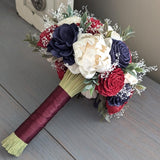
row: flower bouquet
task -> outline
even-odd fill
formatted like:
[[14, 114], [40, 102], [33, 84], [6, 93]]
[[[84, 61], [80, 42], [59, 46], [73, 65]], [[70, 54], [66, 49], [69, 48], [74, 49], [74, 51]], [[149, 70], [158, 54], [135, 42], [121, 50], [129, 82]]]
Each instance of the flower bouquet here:
[[125, 105], [135, 92], [139, 94], [147, 88], [140, 84], [144, 75], [149, 72], [158, 68], [155, 66], [147, 67], [144, 62], [144, 60], [138, 60], [137, 52], [131, 52], [125, 42], [128, 38], [133, 37], [134, 32], [129, 25], [123, 32], [117, 24], [111, 26], [111, 20], [105, 19], [103, 23], [87, 11], [87, 8], [83, 8], [84, 12], [82, 11], [72, 10], [69, 5], [67, 9], [62, 3], [57, 11], [50, 11], [51, 17], [47, 16], [44, 17], [44, 31], [40, 33], [40, 37], [34, 34], [27, 34], [25, 41], [29, 42], [36, 52], [40, 52], [51, 64], [57, 71], [58, 75], [61, 80], [59, 84], [45, 101], [39, 106], [35, 112], [30, 115], [28, 119], [23, 122], [12, 134], [2, 141], [2, 145], [11, 155], [19, 156], [28, 144], [44, 127], [51, 118], [74, 96], [78, 94], [82, 94], [87, 98], [94, 98], [95, 102], [94, 105], [98, 108], [98, 112], [108, 121], [114, 117], [119, 117], [123, 115], [125, 109]]

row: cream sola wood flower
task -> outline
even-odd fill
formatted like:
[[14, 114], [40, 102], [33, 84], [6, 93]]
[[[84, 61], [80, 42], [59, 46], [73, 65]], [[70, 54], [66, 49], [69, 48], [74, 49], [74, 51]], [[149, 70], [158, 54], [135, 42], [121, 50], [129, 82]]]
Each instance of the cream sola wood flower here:
[[98, 34], [99, 35], [94, 35], [87, 33], [83, 33], [79, 36], [78, 40], [73, 45], [75, 60], [76, 63], [75, 64], [70, 66], [68, 64], [67, 66], [70, 71], [75, 74], [81, 73], [86, 79], [88, 79], [92, 78], [95, 74], [97, 72], [104, 72], [108, 70], [110, 68], [111, 64], [111, 58], [109, 53], [111, 49], [111, 45], [112, 41], [110, 38], [106, 39], [107, 43], [106, 44], [105, 40], [102, 35]]
[[110, 34], [110, 38], [117, 40], [123, 41], [122, 40], [122, 36], [121, 38], [120, 34], [113, 30], [113, 29], [109, 24], [108, 26], [108, 30], [105, 34], [105, 35]]
[[69, 24], [76, 23], [74, 24], [79, 23], [80, 23], [81, 19], [81, 18], [77, 16], [72, 16], [74, 17], [69, 17], [60, 21], [58, 24], [58, 26], [62, 25], [63, 24]]
[[126, 73], [125, 76], [125, 81], [123, 82], [128, 83], [132, 85], [133, 85], [138, 83], [138, 79], [134, 76], [128, 73]]

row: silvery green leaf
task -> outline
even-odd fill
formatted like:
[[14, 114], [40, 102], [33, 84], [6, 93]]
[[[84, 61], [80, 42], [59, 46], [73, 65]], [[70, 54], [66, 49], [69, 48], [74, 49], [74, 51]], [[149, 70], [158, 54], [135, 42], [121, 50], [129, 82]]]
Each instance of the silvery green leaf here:
[[86, 31], [91, 24], [91, 22], [90, 22], [86, 24], [85, 26], [84, 33]]
[[110, 123], [111, 122], [110, 117], [107, 113], [106, 115], [104, 115], [105, 120]]
[[107, 21], [104, 25], [103, 30], [104, 34], [106, 32], [108, 32], [108, 24]]
[[107, 32], [106, 38], [107, 38], [111, 37], [112, 31], [108, 31], [110, 32]]
[[65, 17], [63, 18], [68, 18], [70, 16], [66, 13], [62, 13], [62, 15]]
[[147, 88], [145, 86], [138, 84], [135, 86], [138, 90], [143, 91]]
[[98, 112], [100, 113], [102, 110], [103, 106], [103, 102], [101, 101], [98, 106]]
[[81, 28], [85, 29], [85, 24], [87, 20], [87, 12], [85, 12], [81, 18], [80, 27], [83, 27]]
[[140, 68], [135, 68], [135, 71], [139, 73], [144, 72], [144, 69]]
[[126, 68], [129, 70], [134, 70], [137, 66], [137, 64], [135, 63], [130, 63]]
[[84, 82], [84, 84], [87, 84], [92, 83], [92, 78], [91, 80], [85, 79]]
[[83, 91], [91, 90], [90, 89], [94, 86], [91, 84], [89, 85], [87, 85], [85, 86]]
[[91, 88], [90, 91], [90, 95], [92, 96], [95, 89], [95, 86]]
[[70, 5], [68, 5], [68, 10], [67, 8], [68, 15], [69, 17], [73, 15], [73, 11]]
[[52, 58], [54, 56], [52, 55], [42, 54], [42, 57], [47, 58]]
[[96, 74], [91, 78], [94, 79], [98, 79], [98, 74]]
[[130, 25], [123, 31], [121, 31], [120, 36], [122, 37], [123, 41], [125, 41], [130, 38], [133, 37], [134, 37], [135, 32], [133, 30], [130, 26]]

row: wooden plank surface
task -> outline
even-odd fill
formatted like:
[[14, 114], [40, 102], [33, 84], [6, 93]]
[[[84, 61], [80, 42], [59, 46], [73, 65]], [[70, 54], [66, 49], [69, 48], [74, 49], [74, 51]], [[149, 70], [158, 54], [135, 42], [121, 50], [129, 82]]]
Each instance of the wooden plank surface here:
[[[150, 159], [155, 160], [159, 160], [160, 156], [160, 91], [160, 85], [147, 78], [146, 77], [145, 83], [148, 87], [147, 91], [141, 96], [136, 96], [131, 99], [129, 103], [130, 106], [126, 113], [124, 117], [118, 120], [113, 120], [110, 124], [100, 121], [100, 118], [97, 117], [96, 110], [91, 107], [92, 102], [88, 101], [83, 101], [74, 99], [70, 103], [67, 109], [68, 111], [59, 114], [54, 120], [55, 126], [51, 123], [46, 127], [59, 141], [61, 140], [66, 147], [67, 147], [74, 157], [77, 157], [82, 160], [84, 159], [87, 160], [93, 159], [94, 160], [98, 159], [101, 160], [105, 159], [122, 160], [148, 160]], [[64, 128], [66, 132], [61, 132]]]
[[[44, 130], [43, 129], [29, 145], [30, 146], [25, 149], [24, 155], [23, 153], [19, 158], [15, 158], [11, 156], [0, 146], [0, 160], [10, 160], [14, 159], [21, 160], [54, 160], [59, 160], [64, 159], [69, 160], [73, 160], [73, 158], [63, 149], [61, 145], [58, 144], [52, 136], [48, 134], [49, 133]], [[0, 87], [0, 136], [0, 140], [4, 139], [7, 136], [12, 132], [14, 131], [16, 127], [18, 127], [20, 123], [26, 119], [29, 115], [20, 105], [16, 103], [14, 99], [8, 95], [6, 91]]]
[[[101, 121], [101, 118], [97, 114], [97, 110], [92, 107], [93, 102], [85, 99], [79, 99], [73, 98], [51, 121], [46, 128], [49, 133], [56, 138], [57, 141], [61, 144], [78, 160], [102, 160], [106, 159], [115, 160], [159, 160], [160, 154], [160, 89], [160, 85], [147, 78], [146, 77], [145, 82], [149, 89], [140, 97], [138, 96], [133, 97], [129, 102], [130, 106], [124, 117], [118, 120], [113, 120], [111, 124]], [[30, 48], [28, 48], [26, 44], [23, 43], [24, 36], [29, 30], [36, 31], [15, 14], [14, 5], [13, 8], [9, 10], [9, 14], [6, 14], [6, 8], [0, 8], [2, 13], [0, 16], [1, 20], [0, 27], [1, 38], [0, 43], [1, 52], [0, 53], [0, 76], [0, 82], [15, 99], [30, 113], [34, 111], [57, 85], [59, 81], [55, 71], [52, 69], [47, 61], [43, 59], [37, 54], [32, 53]], [[41, 135], [32, 142], [36, 144]], [[11, 127], [15, 129], [19, 122]], [[22, 155], [27, 155], [30, 153], [27, 152]], [[4, 5], [7, 1], [3, 1]], [[8, 19], [10, 19], [10, 23], [9, 23]], [[8, 25], [12, 23], [12, 26]], [[19, 116], [17, 113], [17, 117], [21, 117]], [[13, 121], [14, 114], [12, 118]]]

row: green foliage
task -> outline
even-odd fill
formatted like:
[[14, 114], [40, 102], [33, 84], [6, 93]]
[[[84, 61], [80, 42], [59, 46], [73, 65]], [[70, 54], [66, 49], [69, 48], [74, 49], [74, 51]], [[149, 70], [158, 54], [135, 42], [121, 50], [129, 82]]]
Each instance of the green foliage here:
[[72, 16], [73, 16], [73, 11], [70, 5], [68, 5], [68, 9], [67, 10], [69, 17]]
[[98, 74], [97, 73], [91, 78], [93, 79], [86, 79], [84, 80], [84, 84], [86, 84], [86, 85], [83, 90], [84, 91], [90, 90], [88, 91], [90, 91], [90, 95], [92, 95], [95, 89], [96, 85], [98, 85]]
[[53, 58], [53, 55], [43, 54], [42, 53], [42, 57], [45, 58]]
[[126, 29], [122, 31], [120, 29], [120, 36], [122, 37], [123, 41], [125, 41], [132, 37], [136, 37], [134, 36], [135, 32], [135, 30], [134, 32], [130, 25], [126, 28]]
[[103, 27], [103, 31], [104, 33], [108, 32], [108, 22], [105, 22], [105, 23]]
[[96, 102], [100, 101], [98, 105], [98, 112], [103, 118], [104, 119], [108, 122], [110, 122], [110, 120], [108, 112], [106, 106], [106, 97], [101, 96], [103, 95], [98, 94], [96, 101]]
[[74, 16], [73, 15], [73, 11], [70, 5], [68, 5], [67, 12], [68, 13], [62, 13], [65, 19], [66, 18]]
[[147, 89], [146, 88], [146, 87], [140, 84], [136, 84], [134, 88], [135, 88], [136, 92], [140, 95], [141, 95], [141, 91], [142, 92]]
[[136, 77], [137, 77], [137, 73], [143, 73], [144, 71], [144, 69], [137, 66], [137, 63], [130, 63], [124, 70], [125, 73], [127, 73], [127, 72], [132, 75]]
[[36, 37], [38, 37], [34, 34], [28, 33], [30, 34], [26, 34], [26, 38], [23, 40], [29, 43], [32, 48], [33, 46], [33, 52], [39, 52], [39, 51], [41, 47], [37, 46], [38, 40]]
[[112, 31], [108, 31], [106, 35], [106, 39], [107, 38], [111, 37]]
[[80, 27], [83, 28], [83, 32], [85, 32], [91, 24], [91, 22], [88, 22], [87, 24], [87, 12], [85, 12], [82, 16], [81, 18]]

